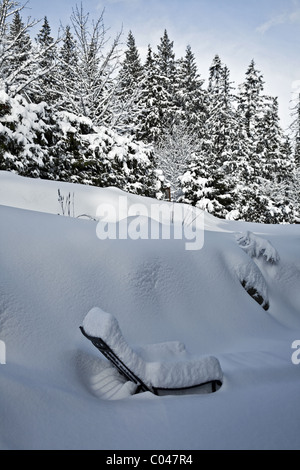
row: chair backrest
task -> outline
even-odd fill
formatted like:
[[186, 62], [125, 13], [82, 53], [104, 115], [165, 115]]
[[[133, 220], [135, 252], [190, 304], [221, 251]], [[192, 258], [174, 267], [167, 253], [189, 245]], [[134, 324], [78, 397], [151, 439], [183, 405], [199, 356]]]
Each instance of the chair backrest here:
[[[128, 344], [123, 336], [118, 322], [114, 316], [98, 308], [93, 308], [85, 318], [83, 324], [80, 328], [83, 335], [90, 340], [95, 347], [115, 366], [123, 377], [138, 385], [139, 391], [150, 391], [154, 393], [150, 383], [146, 384], [142, 374], [145, 369], [145, 362]], [[134, 367], [130, 368], [131, 364]]]

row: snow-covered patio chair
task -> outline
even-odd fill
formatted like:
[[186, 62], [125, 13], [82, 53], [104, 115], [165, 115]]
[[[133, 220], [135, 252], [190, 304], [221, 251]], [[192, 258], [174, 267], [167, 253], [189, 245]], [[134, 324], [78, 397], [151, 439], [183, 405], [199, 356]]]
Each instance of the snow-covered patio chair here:
[[123, 336], [117, 320], [114, 316], [103, 311], [99, 308], [93, 308], [86, 316], [80, 329], [84, 336], [88, 338], [97, 349], [112, 363], [126, 380], [136, 385], [134, 393], [149, 391], [156, 395], [195, 393], [208, 393], [215, 392], [222, 384], [223, 374], [218, 358], [211, 356], [207, 356], [196, 358], [191, 357], [187, 352], [183, 344], [178, 342], [161, 343], [157, 345], [151, 345], [134, 349], [130, 347]]

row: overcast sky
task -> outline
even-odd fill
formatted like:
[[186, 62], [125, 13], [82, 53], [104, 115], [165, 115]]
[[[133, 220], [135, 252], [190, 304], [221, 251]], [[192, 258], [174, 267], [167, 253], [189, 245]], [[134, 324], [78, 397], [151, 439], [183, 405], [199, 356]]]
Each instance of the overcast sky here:
[[[112, 37], [123, 28], [123, 41], [126, 42], [128, 31], [132, 31], [143, 59], [149, 43], [155, 51], [165, 28], [173, 42], [177, 59], [185, 54], [186, 45], [190, 44], [196, 58], [200, 75], [203, 79], [207, 79], [209, 67], [215, 54], [219, 54], [222, 60], [228, 67], [231, 72], [231, 78], [237, 85], [244, 80], [245, 73], [251, 60], [255, 60], [257, 68], [262, 72], [265, 82], [265, 92], [279, 98], [279, 110], [283, 127], [287, 127], [291, 120], [290, 115], [291, 100], [300, 89], [300, 0], [82, 0], [84, 11], [90, 13], [91, 18], [98, 18], [105, 7], [104, 18], [105, 26], [110, 28], [110, 33]], [[23, 17], [27, 15], [37, 19], [47, 16], [54, 35], [61, 21], [63, 25], [68, 25], [73, 6], [80, 5], [80, 0], [29, 0], [28, 5], [29, 9], [23, 13]]]

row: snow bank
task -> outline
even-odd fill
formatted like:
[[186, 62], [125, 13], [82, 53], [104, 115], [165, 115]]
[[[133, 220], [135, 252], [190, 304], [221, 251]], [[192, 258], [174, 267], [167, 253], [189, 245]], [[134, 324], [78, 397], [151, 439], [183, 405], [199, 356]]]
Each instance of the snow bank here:
[[[204, 245], [201, 250], [187, 252], [181, 240], [99, 240], [96, 235], [96, 225], [93, 221], [54, 215], [58, 213], [57, 188], [64, 194], [75, 193], [75, 212], [95, 214], [100, 200], [116, 205], [121, 191], [62, 184], [19, 177], [0, 172], [0, 340], [6, 344], [6, 364], [0, 364], [0, 449], [163, 449], [277, 449], [299, 449], [299, 425], [300, 421], [299, 390], [300, 384], [299, 367], [292, 362], [292, 344], [300, 338], [300, 225], [272, 226], [222, 220], [205, 214]], [[224, 375], [222, 388], [215, 394], [157, 397], [147, 392], [131, 396], [127, 382], [108, 368], [108, 364], [79, 331], [83, 318], [97, 304], [116, 318], [128, 346], [146, 363], [154, 366], [145, 372], [155, 376], [165, 363], [185, 364], [200, 357], [214, 356], [219, 359]], [[248, 231], [264, 240], [268, 240], [280, 255], [280, 262], [268, 263], [263, 256], [252, 258], [236, 243], [236, 232], [244, 234]], [[243, 290], [237, 271], [259, 284], [262, 280], [254, 265], [260, 270], [270, 305], [267, 313]], [[129, 204], [142, 203], [151, 204], [154, 200], [128, 195]]]

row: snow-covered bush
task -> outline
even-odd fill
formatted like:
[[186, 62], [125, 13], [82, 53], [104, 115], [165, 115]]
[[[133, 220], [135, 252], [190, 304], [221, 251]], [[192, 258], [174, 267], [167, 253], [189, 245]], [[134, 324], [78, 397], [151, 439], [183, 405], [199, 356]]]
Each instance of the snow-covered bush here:
[[257, 258], [257, 259], [261, 256], [268, 262], [273, 264], [277, 263], [280, 259], [280, 257], [277, 251], [269, 241], [249, 231], [245, 233], [237, 236], [237, 241], [239, 246], [252, 258]]
[[155, 169], [153, 152], [151, 147], [141, 142], [137, 142], [130, 136], [121, 136], [111, 129], [103, 126], [94, 126], [90, 119], [61, 111], [57, 116], [57, 141], [55, 149], [57, 163], [60, 168], [59, 174], [63, 173], [66, 180], [78, 183], [89, 184], [102, 187], [113, 186], [132, 193], [155, 197], [159, 191], [161, 185], [159, 173]]
[[49, 106], [44, 102], [38, 104], [28, 103], [22, 96], [11, 98], [3, 90], [0, 94], [0, 169], [13, 171], [23, 176], [36, 177], [94, 185], [103, 187], [114, 186], [129, 192], [154, 197], [159, 193], [161, 185], [161, 176], [155, 167], [152, 149], [149, 145], [134, 141], [133, 137], [127, 136], [121, 136], [109, 128], [94, 126], [92, 121], [88, 118], [65, 112], [53, 112]]
[[47, 110], [47, 104], [43, 102], [38, 104], [28, 103], [23, 97], [19, 96], [15, 98], [9, 97], [4, 91], [0, 91], [0, 169], [5, 170], [10, 170], [24, 176], [41, 177], [50, 175], [45, 174], [45, 168], [51, 169], [52, 164], [52, 160], [49, 154], [49, 146], [51, 145], [52, 131], [52, 126]]

